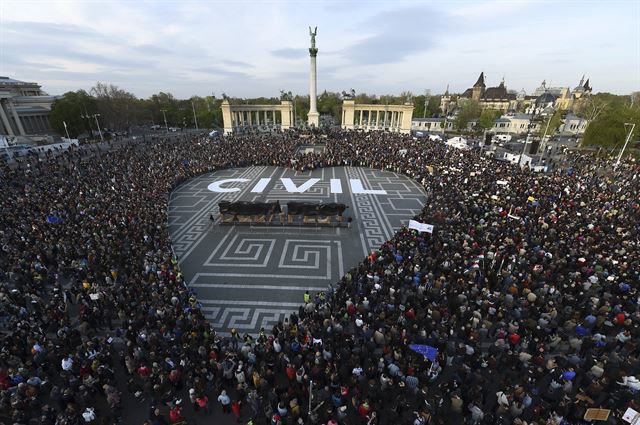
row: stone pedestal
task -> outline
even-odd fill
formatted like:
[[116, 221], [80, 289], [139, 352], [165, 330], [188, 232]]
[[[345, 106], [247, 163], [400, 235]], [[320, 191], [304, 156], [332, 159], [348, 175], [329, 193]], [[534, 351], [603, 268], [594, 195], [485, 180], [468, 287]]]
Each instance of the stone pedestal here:
[[[224, 99], [221, 105], [222, 115], [223, 115], [224, 135], [228, 135], [233, 133], [233, 122], [231, 108], [229, 101], [226, 99]], [[237, 122], [236, 125], [240, 125]]]
[[317, 112], [309, 112], [308, 115], [308, 124], [309, 126], [313, 126], [317, 128], [319, 127], [319, 113]]
[[354, 130], [355, 114], [355, 100], [344, 100], [343, 103], [342, 123], [342, 128], [348, 130]]

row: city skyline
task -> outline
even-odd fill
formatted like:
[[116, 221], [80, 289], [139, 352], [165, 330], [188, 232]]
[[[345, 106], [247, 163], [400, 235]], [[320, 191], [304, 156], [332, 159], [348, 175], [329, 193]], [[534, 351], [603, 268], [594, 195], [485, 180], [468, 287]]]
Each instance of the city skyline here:
[[359, 93], [398, 94], [403, 91], [443, 93], [448, 83], [451, 92], [462, 93], [484, 71], [488, 87], [498, 85], [503, 77], [509, 90], [532, 92], [544, 79], [549, 86], [575, 87], [584, 73], [596, 92], [627, 94], [640, 89], [640, 1], [568, 3], [556, 1], [410, 2], [381, 3], [307, 2], [118, 2], [50, 1], [46, 2], [0, 0], [0, 75], [41, 84], [50, 95], [91, 87], [98, 81], [114, 84], [143, 98], [164, 90], [179, 98], [225, 93], [237, 97], [276, 97], [281, 89], [303, 95], [308, 93], [308, 25], [318, 26], [318, 92], [354, 89]]

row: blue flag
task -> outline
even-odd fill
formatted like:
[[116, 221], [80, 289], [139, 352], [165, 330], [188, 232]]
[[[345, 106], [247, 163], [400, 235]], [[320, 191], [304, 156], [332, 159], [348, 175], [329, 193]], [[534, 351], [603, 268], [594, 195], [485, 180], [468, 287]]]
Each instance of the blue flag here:
[[436, 348], [428, 345], [412, 344], [408, 347], [414, 351], [422, 355], [431, 361], [434, 362], [436, 358], [438, 351]]
[[56, 216], [50, 215], [48, 217], [47, 215], [46, 221], [51, 224], [58, 224], [64, 221], [62, 218]]

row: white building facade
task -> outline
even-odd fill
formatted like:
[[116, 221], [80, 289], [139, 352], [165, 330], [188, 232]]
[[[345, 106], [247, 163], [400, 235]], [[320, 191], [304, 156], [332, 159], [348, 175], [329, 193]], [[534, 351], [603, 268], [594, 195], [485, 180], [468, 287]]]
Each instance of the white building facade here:
[[573, 114], [567, 114], [558, 130], [559, 133], [563, 135], [583, 135], [589, 122], [585, 119], [577, 116]]
[[532, 133], [538, 132], [540, 128], [540, 122], [536, 121], [532, 121], [532, 115], [517, 113], [515, 114], [505, 115], [497, 119], [491, 131], [497, 134], [526, 134], [528, 131]]
[[41, 86], [36, 83], [19, 81], [8, 77], [0, 77], [0, 135], [7, 136], [33, 136], [50, 134], [52, 130], [49, 120], [52, 105], [56, 97], [50, 96], [41, 90]]

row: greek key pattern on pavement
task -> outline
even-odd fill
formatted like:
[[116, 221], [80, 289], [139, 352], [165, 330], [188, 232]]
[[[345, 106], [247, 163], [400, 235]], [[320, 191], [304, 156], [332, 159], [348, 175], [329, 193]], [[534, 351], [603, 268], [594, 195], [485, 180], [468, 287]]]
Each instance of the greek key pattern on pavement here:
[[[345, 272], [362, 260], [367, 253], [383, 244], [403, 224], [422, 208], [426, 200], [424, 193], [415, 182], [391, 172], [349, 167], [326, 168], [302, 173], [275, 167], [251, 167], [241, 169], [223, 170], [198, 177], [177, 188], [170, 196], [168, 222], [174, 250], [178, 256], [187, 284], [197, 294], [205, 315], [219, 333], [227, 334], [232, 328], [255, 335], [261, 327], [269, 328], [299, 309], [306, 290], [312, 294], [326, 290], [329, 284], [337, 282]], [[349, 206], [343, 218], [353, 218], [352, 227], [281, 226], [219, 225], [217, 204], [222, 200], [271, 202], [278, 200], [284, 208], [288, 201], [319, 202], [340, 202]], [[223, 179], [248, 179], [248, 182], [235, 182], [224, 186], [240, 189], [236, 192], [216, 193], [207, 189], [210, 183]], [[353, 194], [348, 179], [360, 179], [365, 189], [386, 189], [387, 195]], [[290, 178], [295, 187], [300, 187], [311, 178], [321, 179], [302, 193], [288, 193], [280, 178]], [[343, 193], [331, 193], [330, 179], [340, 179]], [[261, 177], [271, 179], [262, 192], [252, 190]]]
[[[183, 223], [178, 232], [171, 232], [173, 249], [176, 255], [180, 258], [199, 242], [202, 237], [212, 225], [208, 215], [218, 216], [218, 202], [222, 200], [229, 201], [238, 200], [245, 191], [231, 193], [215, 194], [207, 190], [206, 185], [188, 183], [180, 187], [171, 194], [169, 206], [169, 225]], [[243, 178], [254, 180], [260, 176], [264, 167], [254, 167], [246, 169], [225, 170], [215, 174], [218, 178]], [[195, 179], [196, 182], [208, 176], [213, 176], [213, 172]], [[180, 204], [180, 209], [171, 209], [176, 202]]]

